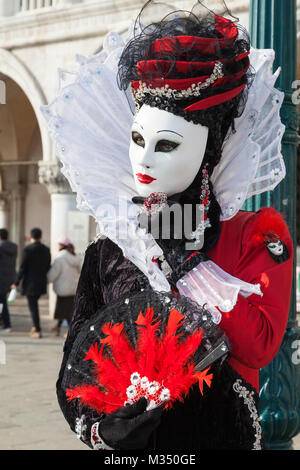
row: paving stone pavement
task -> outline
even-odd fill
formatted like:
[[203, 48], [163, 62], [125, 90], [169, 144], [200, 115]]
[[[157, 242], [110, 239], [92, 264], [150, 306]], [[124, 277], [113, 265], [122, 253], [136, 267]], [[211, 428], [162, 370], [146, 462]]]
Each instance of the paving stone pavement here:
[[[0, 365], [0, 450], [90, 450], [76, 436], [70, 429], [61, 412], [56, 398], [55, 385], [62, 358], [63, 336], [67, 328], [63, 328], [60, 338], [55, 336], [50, 331], [56, 322], [48, 316], [48, 301], [46, 297], [40, 299], [40, 311], [43, 334], [42, 339], [33, 339], [29, 337], [28, 333], [32, 326], [30, 316], [24, 298], [18, 298], [10, 308], [12, 324], [12, 331], [8, 333], [0, 332], [0, 347], [2, 340], [5, 344], [6, 363]], [[300, 433], [294, 441], [294, 450], [300, 450]]]
[[62, 336], [56, 338], [50, 330], [55, 325], [55, 321], [48, 316], [48, 303], [47, 298], [41, 298], [39, 303], [43, 335], [42, 339], [33, 339], [29, 337], [28, 333], [32, 326], [30, 315], [24, 298], [19, 298], [14, 304], [10, 306], [12, 329], [10, 333], [0, 333], [0, 340], [4, 341], [6, 353], [6, 364], [0, 364], [0, 450], [88, 450], [88, 447], [83, 444], [70, 429], [61, 412], [56, 398], [55, 385], [62, 357], [63, 338], [66, 328], [62, 328]]

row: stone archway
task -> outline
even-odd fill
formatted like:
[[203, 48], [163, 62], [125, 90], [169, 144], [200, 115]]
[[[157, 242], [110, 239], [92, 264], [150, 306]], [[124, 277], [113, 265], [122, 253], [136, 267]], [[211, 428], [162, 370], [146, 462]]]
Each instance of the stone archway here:
[[28, 236], [30, 229], [34, 226], [40, 226], [43, 230], [45, 243], [50, 244], [50, 198], [46, 189], [39, 181], [39, 163], [43, 158], [43, 152], [40, 128], [35, 112], [31, 103], [21, 87], [11, 78], [0, 72], [0, 78], [5, 82], [6, 94], [6, 104], [0, 106], [0, 174], [1, 178], [0, 199], [0, 218], [1, 226], [9, 229], [11, 239], [19, 245], [19, 254], [20, 254]]
[[43, 160], [49, 162], [52, 158], [52, 143], [44, 122], [44, 119], [40, 110], [40, 107], [48, 103], [47, 102], [46, 98], [36, 79], [21, 61], [10, 52], [5, 49], [0, 49], [0, 73], [12, 79], [24, 92], [31, 104], [35, 113], [37, 121], [38, 122], [41, 135]]
[[41, 88], [32, 74], [14, 54], [4, 49], [0, 49], [0, 79], [4, 81], [6, 94], [5, 104], [0, 104], [0, 117], [2, 134], [0, 134], [0, 154], [0, 224], [9, 228], [11, 239], [18, 244], [20, 253], [25, 243], [25, 237], [28, 233], [32, 225], [41, 225], [46, 236], [45, 240], [48, 245], [50, 241], [50, 197], [44, 186], [40, 185], [38, 173], [40, 161], [51, 161], [52, 149], [52, 143], [44, 122], [40, 107], [46, 103], [46, 99]]

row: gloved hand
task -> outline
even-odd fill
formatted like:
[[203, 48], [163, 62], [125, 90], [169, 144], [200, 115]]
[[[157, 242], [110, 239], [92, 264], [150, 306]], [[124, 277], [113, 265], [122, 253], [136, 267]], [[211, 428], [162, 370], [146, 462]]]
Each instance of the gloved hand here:
[[149, 411], [145, 411], [147, 406], [147, 401], [145, 397], [143, 397], [132, 405], [128, 405], [120, 408], [114, 412], [108, 415], [100, 422], [99, 429], [100, 435], [106, 444], [113, 448], [121, 450], [138, 449], [146, 448], [151, 433], [157, 428], [160, 423], [161, 416], [163, 409], [159, 407]]

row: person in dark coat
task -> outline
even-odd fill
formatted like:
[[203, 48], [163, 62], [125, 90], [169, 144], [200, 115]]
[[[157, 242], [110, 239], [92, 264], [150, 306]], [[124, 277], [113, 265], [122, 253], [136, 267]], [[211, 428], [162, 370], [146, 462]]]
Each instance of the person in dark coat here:
[[18, 248], [16, 244], [8, 240], [8, 231], [3, 227], [0, 231], [0, 304], [2, 304], [2, 316], [3, 326], [2, 330], [7, 332], [11, 331], [11, 327], [10, 316], [7, 304], [7, 295], [10, 290], [11, 286], [15, 281], [16, 277], [16, 260], [17, 256]]
[[41, 243], [42, 233], [41, 229], [37, 228], [33, 228], [30, 233], [30, 244], [23, 249], [22, 259], [15, 285], [18, 286], [22, 280], [22, 294], [27, 297], [28, 304], [32, 319], [33, 325], [30, 336], [34, 338], [41, 338], [41, 332], [38, 302], [41, 295], [45, 294], [47, 291], [47, 273], [50, 268], [51, 260], [50, 251], [48, 247]]

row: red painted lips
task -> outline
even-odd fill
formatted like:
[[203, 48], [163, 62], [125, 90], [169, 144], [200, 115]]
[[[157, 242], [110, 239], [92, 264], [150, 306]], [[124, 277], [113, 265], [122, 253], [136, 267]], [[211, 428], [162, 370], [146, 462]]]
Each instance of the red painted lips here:
[[157, 179], [155, 178], [154, 178], [148, 175], [144, 175], [144, 174], [139, 173], [137, 174], [136, 175], [139, 182], [145, 184], [149, 184], [153, 181]]

